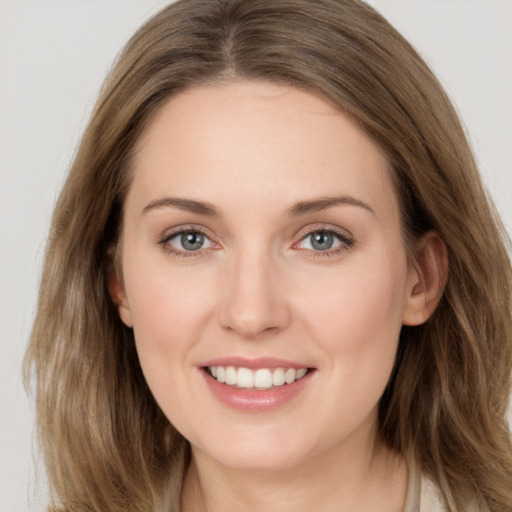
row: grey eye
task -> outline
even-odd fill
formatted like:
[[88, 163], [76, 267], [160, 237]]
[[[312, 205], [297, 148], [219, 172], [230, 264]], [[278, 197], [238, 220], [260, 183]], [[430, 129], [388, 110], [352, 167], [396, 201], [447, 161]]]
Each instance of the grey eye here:
[[313, 249], [321, 251], [328, 250], [332, 248], [334, 243], [334, 237], [331, 233], [325, 232], [317, 232], [310, 235], [311, 245]]
[[168, 240], [168, 243], [176, 249], [180, 251], [191, 252], [198, 251], [210, 247], [212, 243], [209, 238], [202, 233], [198, 231], [187, 231], [176, 234]]
[[341, 236], [331, 231], [323, 230], [318, 230], [310, 233], [303, 238], [299, 244], [299, 248], [322, 252], [338, 248], [344, 244], [348, 244], [349, 240], [344, 240]]
[[181, 236], [181, 244], [184, 249], [190, 251], [195, 251], [201, 249], [204, 243], [204, 236], [200, 233], [183, 233]]

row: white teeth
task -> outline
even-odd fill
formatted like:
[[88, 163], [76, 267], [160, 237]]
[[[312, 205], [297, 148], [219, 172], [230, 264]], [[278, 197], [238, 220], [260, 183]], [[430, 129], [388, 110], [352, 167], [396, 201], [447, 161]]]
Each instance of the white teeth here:
[[239, 368], [236, 375], [237, 379], [236, 386], [244, 388], [254, 388], [254, 373], [250, 369], [244, 368]]
[[218, 366], [216, 371], [217, 375], [216, 378], [218, 382], [223, 383], [225, 382], [225, 368], [220, 366]]
[[285, 377], [286, 383], [289, 384], [293, 383], [296, 379], [296, 370], [292, 368], [286, 370]]
[[302, 379], [300, 378], [304, 377], [307, 372], [307, 369], [303, 368], [302, 369], [298, 369], [296, 373], [296, 378], [298, 379]]
[[261, 389], [269, 389], [272, 385], [272, 372], [268, 369], [260, 369], [255, 372], [254, 379], [254, 387]]
[[270, 389], [272, 386], [277, 387], [285, 384], [290, 384], [304, 377], [307, 372], [307, 368], [293, 369], [295, 368], [280, 368], [272, 369], [262, 368], [254, 371], [245, 367], [236, 368], [232, 366], [222, 367], [224, 366], [212, 366], [208, 368], [211, 375], [219, 382], [235, 387], [249, 389]]
[[225, 369], [225, 383], [229, 385], [236, 385], [237, 383], [237, 372], [235, 368], [231, 366]]
[[274, 386], [282, 386], [285, 382], [285, 372], [283, 368], [278, 368], [273, 372], [272, 377], [272, 382]]

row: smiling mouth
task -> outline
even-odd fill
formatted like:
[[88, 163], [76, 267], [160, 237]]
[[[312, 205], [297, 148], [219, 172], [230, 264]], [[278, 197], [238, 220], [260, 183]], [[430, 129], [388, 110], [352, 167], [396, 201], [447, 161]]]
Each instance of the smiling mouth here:
[[292, 384], [301, 379], [313, 369], [306, 368], [285, 368], [281, 367], [272, 369], [268, 368], [262, 368], [254, 370], [245, 367], [223, 366], [209, 366], [204, 368], [208, 374], [218, 382], [239, 389], [245, 389], [266, 390]]

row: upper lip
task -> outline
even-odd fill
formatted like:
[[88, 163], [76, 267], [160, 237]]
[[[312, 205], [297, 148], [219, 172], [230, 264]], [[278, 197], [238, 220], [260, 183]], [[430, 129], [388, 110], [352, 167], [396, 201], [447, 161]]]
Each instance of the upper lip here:
[[200, 366], [202, 367], [221, 366], [225, 367], [229, 366], [246, 368], [254, 370], [265, 368], [271, 369], [280, 368], [293, 368], [298, 369], [311, 367], [307, 364], [273, 357], [265, 357], [251, 358], [236, 356], [230, 356], [228, 357], [221, 357], [209, 360]]

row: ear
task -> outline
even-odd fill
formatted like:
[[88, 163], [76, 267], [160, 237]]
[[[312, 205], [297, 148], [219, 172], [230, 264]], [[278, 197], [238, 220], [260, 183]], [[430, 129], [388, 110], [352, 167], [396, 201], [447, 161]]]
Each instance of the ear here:
[[118, 311], [119, 316], [124, 324], [129, 327], [133, 327], [130, 310], [122, 277], [117, 272], [113, 272], [110, 277], [108, 283], [108, 288], [110, 296]]
[[437, 232], [429, 230], [417, 243], [414, 248], [414, 252], [409, 271], [407, 294], [402, 321], [403, 325], [415, 326], [424, 323], [433, 313], [441, 299], [448, 275], [448, 259], [446, 245]]

